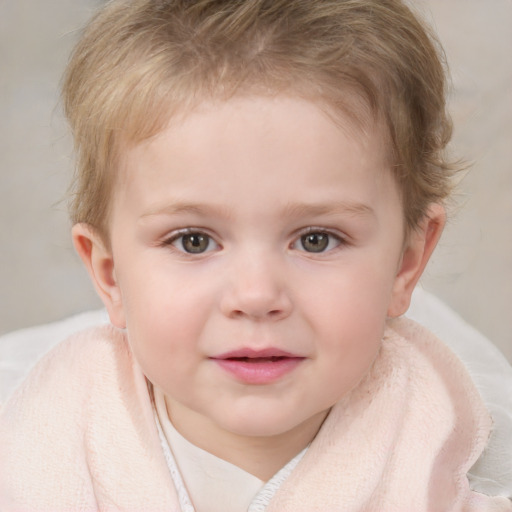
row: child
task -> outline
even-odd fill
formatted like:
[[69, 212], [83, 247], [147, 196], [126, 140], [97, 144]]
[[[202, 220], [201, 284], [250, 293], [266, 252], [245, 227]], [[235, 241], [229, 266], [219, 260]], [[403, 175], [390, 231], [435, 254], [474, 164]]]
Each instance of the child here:
[[399, 318], [407, 309], [411, 294], [441, 234], [446, 217], [442, 204], [449, 192], [452, 167], [442, 155], [451, 133], [444, 102], [444, 72], [434, 39], [399, 0], [127, 0], [109, 2], [90, 23], [69, 64], [64, 87], [65, 107], [74, 133], [78, 156], [78, 175], [72, 204], [73, 240], [108, 311], [113, 326], [85, 331], [59, 346], [44, 359], [1, 412], [0, 509], [11, 511], [117, 510], [130, 511], [412, 511], [512, 510], [509, 500], [470, 491], [466, 474], [485, 447], [492, 423], [465, 369], [444, 345], [418, 325]]

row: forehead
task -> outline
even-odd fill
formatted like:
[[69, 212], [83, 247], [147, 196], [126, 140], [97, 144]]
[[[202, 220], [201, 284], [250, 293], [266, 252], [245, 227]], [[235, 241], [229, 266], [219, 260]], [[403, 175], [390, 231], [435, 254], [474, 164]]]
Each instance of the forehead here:
[[290, 209], [290, 205], [304, 203], [314, 205], [342, 203], [369, 207], [383, 201], [399, 201], [397, 189], [388, 166], [386, 137], [378, 124], [363, 126], [348, 117], [335, 116], [321, 104], [294, 97], [285, 96], [269, 97], [255, 96], [232, 99], [228, 101], [203, 103], [193, 111], [172, 118], [165, 129], [153, 137], [126, 149], [122, 156], [122, 163], [114, 203], [124, 203], [125, 209], [138, 210], [142, 216], [181, 203], [192, 205], [208, 204], [239, 212], [251, 209], [262, 218], [274, 208]]
[[343, 102], [337, 102], [335, 107], [322, 97], [301, 96], [292, 92], [276, 93], [257, 91], [261, 94], [255, 94], [247, 92], [225, 99], [216, 97], [180, 110], [174, 110], [160, 131], [142, 140], [125, 141], [121, 146], [120, 157], [120, 168], [126, 172], [133, 168], [128, 164], [135, 156], [151, 158], [156, 153], [162, 139], [166, 138], [166, 145], [177, 154], [185, 153], [189, 144], [202, 149], [210, 148], [215, 154], [215, 148], [225, 147], [224, 156], [228, 156], [229, 148], [244, 141], [249, 145], [251, 137], [258, 136], [260, 146], [265, 139], [273, 138], [277, 132], [292, 145], [306, 141], [308, 147], [328, 152], [328, 147], [336, 144], [335, 140], [341, 133], [351, 139], [355, 150], [372, 155], [378, 160], [389, 160], [391, 146], [386, 126], [375, 115], [364, 101], [354, 95], [347, 94]]

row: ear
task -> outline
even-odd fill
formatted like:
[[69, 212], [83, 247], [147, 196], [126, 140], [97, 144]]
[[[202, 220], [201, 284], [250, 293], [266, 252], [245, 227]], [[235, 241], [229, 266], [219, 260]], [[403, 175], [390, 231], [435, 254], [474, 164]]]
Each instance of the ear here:
[[388, 317], [397, 317], [405, 313], [409, 307], [412, 293], [428, 262], [430, 257], [438, 242], [444, 228], [446, 221], [446, 215], [444, 207], [439, 204], [432, 204], [429, 208], [419, 225], [415, 230], [411, 232], [403, 251], [399, 268], [395, 280], [388, 312]]
[[81, 223], [73, 226], [72, 231], [72, 239], [76, 250], [86, 267], [96, 289], [108, 312], [112, 324], [120, 328], [126, 328], [124, 312], [120, 290], [115, 278], [114, 263], [112, 252], [106, 245], [97, 230], [87, 224]]

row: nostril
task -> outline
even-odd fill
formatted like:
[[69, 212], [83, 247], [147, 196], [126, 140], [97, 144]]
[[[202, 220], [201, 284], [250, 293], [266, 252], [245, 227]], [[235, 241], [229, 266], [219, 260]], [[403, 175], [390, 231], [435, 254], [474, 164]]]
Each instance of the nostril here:
[[258, 285], [254, 284], [250, 286], [246, 283], [236, 283], [236, 285], [229, 288], [224, 292], [220, 305], [223, 314], [233, 319], [246, 318], [244, 317], [262, 320], [279, 320], [287, 316], [290, 312], [292, 308], [291, 300], [286, 293], [273, 283], [270, 287], [271, 282], [260, 281]]
[[247, 317], [265, 319], [269, 319], [276, 320], [284, 316], [284, 312], [280, 309], [276, 309], [261, 313], [249, 312], [245, 312], [239, 309], [233, 309], [230, 314], [231, 318], [238, 318]]

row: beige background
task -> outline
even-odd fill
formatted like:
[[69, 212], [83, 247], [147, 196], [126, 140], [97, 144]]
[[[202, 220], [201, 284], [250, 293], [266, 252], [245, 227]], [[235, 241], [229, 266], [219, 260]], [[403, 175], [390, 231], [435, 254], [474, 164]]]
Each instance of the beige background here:
[[[58, 87], [61, 74], [78, 29], [91, 13], [99, 0], [0, 0], [0, 334], [15, 329], [59, 319], [70, 314], [101, 306], [71, 246], [64, 198], [73, 163], [69, 136], [58, 105]], [[425, 288], [434, 292], [498, 345], [512, 362], [512, 0], [414, 0], [415, 4], [432, 20], [444, 44], [452, 70], [454, 91], [451, 103], [456, 127], [454, 151], [475, 163], [459, 188], [458, 207], [423, 281]]]

